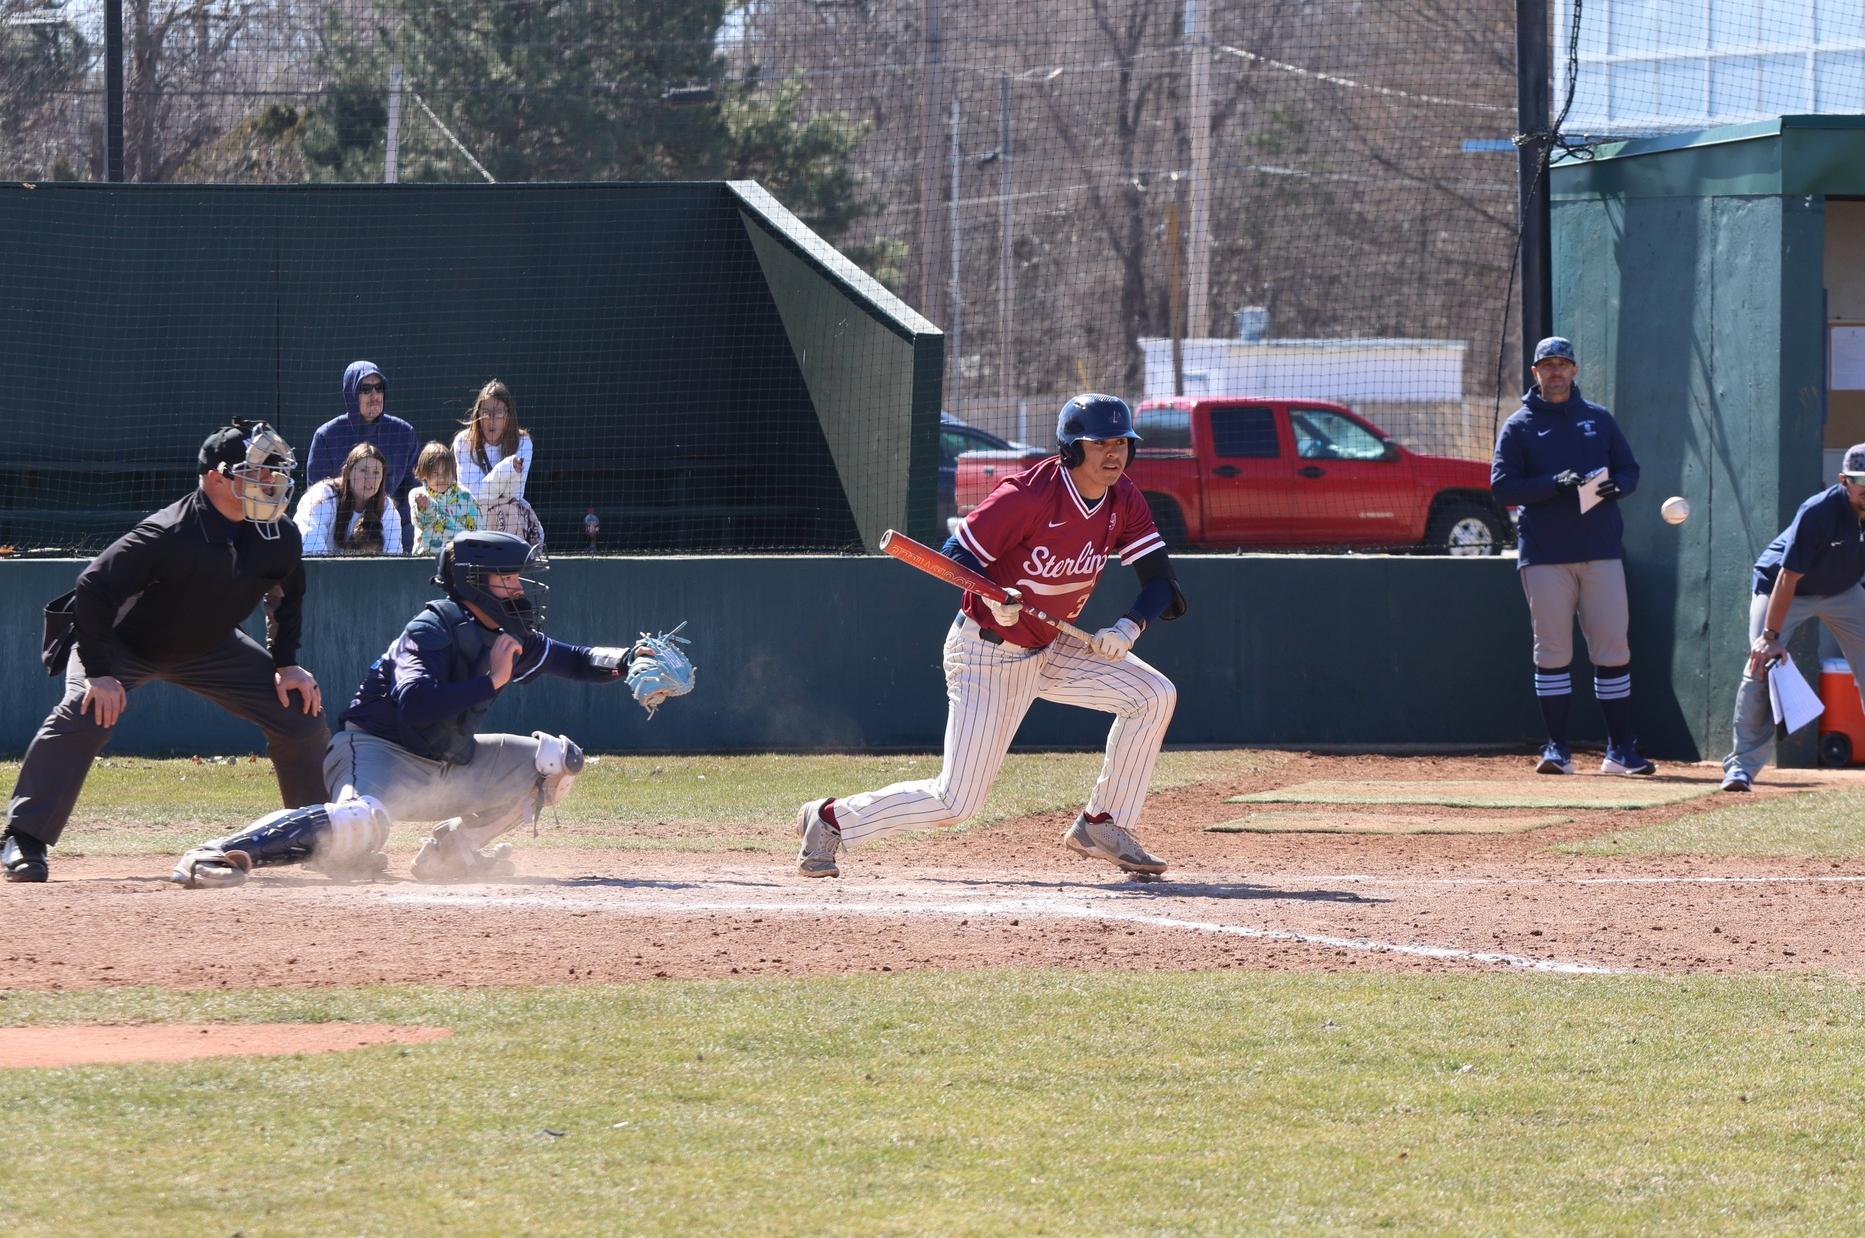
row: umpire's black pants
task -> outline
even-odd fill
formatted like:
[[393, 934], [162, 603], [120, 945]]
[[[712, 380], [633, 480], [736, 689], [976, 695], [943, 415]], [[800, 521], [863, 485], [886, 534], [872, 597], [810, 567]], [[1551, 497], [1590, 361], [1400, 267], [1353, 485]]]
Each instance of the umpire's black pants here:
[[[213, 702], [264, 731], [285, 808], [325, 802], [322, 762], [330, 733], [321, 713], [304, 714], [300, 694], [289, 695], [290, 707], [281, 706], [276, 695], [273, 658], [253, 639], [237, 629], [217, 648], [196, 660], [159, 666], [118, 645], [114, 657], [114, 676], [129, 694], [145, 681], [160, 680], [175, 684]], [[75, 805], [93, 760], [109, 741], [112, 731], [95, 723], [94, 712], [80, 712], [88, 679], [74, 648], [67, 669], [64, 696], [39, 729], [26, 752], [8, 810], [8, 827], [52, 845], [58, 840]]]

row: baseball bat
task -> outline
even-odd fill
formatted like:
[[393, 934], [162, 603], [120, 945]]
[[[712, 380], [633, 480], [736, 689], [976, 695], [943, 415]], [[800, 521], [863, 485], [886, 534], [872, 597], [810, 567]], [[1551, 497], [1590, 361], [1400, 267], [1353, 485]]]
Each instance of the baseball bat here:
[[[1004, 587], [929, 547], [891, 528], [883, 534], [878, 546], [882, 551], [911, 566], [965, 590], [1001, 603], [1007, 597]], [[1092, 635], [1067, 621], [1053, 617], [1032, 606], [1026, 601], [1022, 608], [1025, 613], [1089, 646], [1093, 644]]]

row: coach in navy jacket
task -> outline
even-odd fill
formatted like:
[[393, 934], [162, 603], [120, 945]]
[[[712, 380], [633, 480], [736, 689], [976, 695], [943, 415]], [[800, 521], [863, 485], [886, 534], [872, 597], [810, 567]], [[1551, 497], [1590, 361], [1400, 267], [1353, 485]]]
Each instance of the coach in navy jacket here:
[[342, 383], [346, 414], [325, 422], [315, 433], [310, 446], [305, 473], [307, 487], [338, 475], [349, 452], [360, 442], [369, 442], [381, 451], [387, 463], [382, 486], [396, 501], [404, 529], [408, 529], [407, 495], [417, 482], [412, 473], [421, 446], [411, 423], [386, 413], [387, 379], [372, 362], [358, 360], [347, 366]]
[[[1623, 522], [1616, 500], [1634, 492], [1640, 469], [1612, 413], [1580, 396], [1573, 346], [1563, 337], [1550, 337], [1537, 344], [1534, 365], [1536, 383], [1499, 433], [1492, 464], [1492, 491], [1499, 504], [1521, 508], [1518, 535], [1520, 575], [1529, 603], [1534, 633], [1535, 687], [1548, 737], [1536, 770], [1549, 774], [1572, 773], [1567, 727], [1572, 690], [1572, 625], [1577, 612], [1594, 669], [1594, 691], [1605, 716], [1609, 739], [1602, 772], [1649, 775], [1656, 767], [1638, 755], [1630, 727], [1629, 615], [1623, 567]], [[1577, 488], [1603, 468], [1598, 494], [1602, 501], [1583, 513]]]

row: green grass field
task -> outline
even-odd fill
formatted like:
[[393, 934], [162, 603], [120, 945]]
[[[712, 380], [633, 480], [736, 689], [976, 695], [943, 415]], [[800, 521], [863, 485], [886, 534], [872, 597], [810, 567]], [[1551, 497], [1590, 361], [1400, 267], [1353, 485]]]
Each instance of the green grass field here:
[[[714, 851], [789, 851], [796, 845], [787, 833], [799, 803], [828, 794], [843, 794], [937, 774], [937, 755], [622, 757], [610, 755], [589, 764], [564, 805], [540, 826], [549, 846], [582, 848]], [[169, 854], [216, 834], [228, 833], [278, 806], [270, 763], [242, 758], [227, 764], [130, 757], [99, 760], [87, 781], [60, 855]], [[1100, 753], [1012, 753], [983, 811], [963, 828], [978, 829], [1038, 812], [1076, 812], [1102, 761]], [[1162, 753], [1152, 785], [1156, 790], [1260, 772], [1284, 760], [1280, 753], [1236, 750], [1184, 750]], [[409, 847], [430, 824], [397, 824], [393, 844]], [[0, 762], [0, 780], [11, 786], [18, 762]]]
[[1695, 855], [1847, 857], [1865, 855], [1865, 789], [1842, 788], [1802, 792], [1786, 796], [1721, 796], [1706, 803], [1707, 811], [1648, 826], [1635, 825], [1564, 845], [1557, 850], [1585, 854], [1622, 855]]
[[1826, 980], [1360, 976], [992, 972], [801, 980], [683, 982], [527, 990], [14, 994], [0, 1002], [6, 1023], [146, 1019], [355, 1020], [451, 1025], [457, 1035], [429, 1045], [283, 1058], [0, 1072], [0, 1155], [7, 1167], [9, 1233], [1142, 1233], [1419, 1231], [1453, 1233], [1855, 1232], [1864, 1213], [1865, 991]]

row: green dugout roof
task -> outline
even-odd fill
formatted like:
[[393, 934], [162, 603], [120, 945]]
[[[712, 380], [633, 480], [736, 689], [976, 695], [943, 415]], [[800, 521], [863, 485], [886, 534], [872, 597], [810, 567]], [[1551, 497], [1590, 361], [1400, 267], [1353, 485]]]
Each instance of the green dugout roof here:
[[1865, 115], [1790, 115], [1751, 123], [1606, 144], [1596, 148], [1591, 158], [1565, 156], [1551, 167], [1551, 188], [1553, 201], [1603, 196], [1636, 197], [1773, 195], [1865, 196]]

